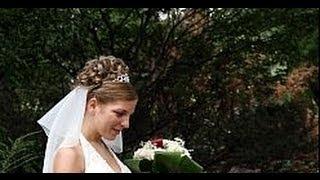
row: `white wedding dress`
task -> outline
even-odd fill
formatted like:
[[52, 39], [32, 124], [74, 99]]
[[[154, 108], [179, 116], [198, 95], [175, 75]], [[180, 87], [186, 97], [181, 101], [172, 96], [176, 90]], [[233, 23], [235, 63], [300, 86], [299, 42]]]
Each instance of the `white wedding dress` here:
[[[83, 151], [85, 162], [85, 173], [116, 173], [107, 162], [106, 160], [102, 158], [102, 157], [88, 141], [81, 133], [80, 138], [80, 143]], [[131, 172], [128, 167], [121, 162], [113, 151], [106, 145], [106, 147], [108, 147], [111, 153], [112, 153], [121, 169], [121, 173], [131, 173]]]

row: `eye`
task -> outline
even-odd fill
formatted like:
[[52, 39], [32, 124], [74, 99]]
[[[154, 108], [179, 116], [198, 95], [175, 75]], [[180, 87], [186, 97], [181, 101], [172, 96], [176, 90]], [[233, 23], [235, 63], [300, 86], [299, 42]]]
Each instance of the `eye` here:
[[126, 114], [123, 112], [113, 111], [116, 115], [117, 117], [121, 117]]

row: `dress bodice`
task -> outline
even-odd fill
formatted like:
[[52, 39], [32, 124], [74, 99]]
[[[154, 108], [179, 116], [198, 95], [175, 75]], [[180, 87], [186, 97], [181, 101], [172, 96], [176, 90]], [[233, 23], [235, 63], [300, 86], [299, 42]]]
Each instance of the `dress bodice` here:
[[[116, 173], [107, 162], [95, 149], [81, 133], [80, 137], [80, 141], [84, 156], [85, 164], [85, 173]], [[131, 172], [128, 167], [121, 162], [116, 155], [108, 146], [106, 143], [106, 147], [109, 148], [109, 149], [113, 156], [115, 157], [116, 161], [120, 167], [121, 171], [121, 173], [131, 173]]]

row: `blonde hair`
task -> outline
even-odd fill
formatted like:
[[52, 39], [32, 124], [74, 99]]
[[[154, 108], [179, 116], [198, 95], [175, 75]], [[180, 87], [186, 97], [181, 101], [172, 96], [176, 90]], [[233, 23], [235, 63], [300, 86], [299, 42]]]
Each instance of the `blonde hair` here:
[[138, 98], [137, 92], [132, 84], [128, 82], [122, 82], [117, 80], [118, 77], [125, 74], [129, 74], [129, 68], [122, 59], [111, 56], [101, 56], [97, 59], [93, 59], [86, 62], [85, 66], [78, 74], [74, 86], [84, 86], [89, 88], [87, 97], [87, 101], [94, 97], [97, 98], [98, 102], [103, 103], [103, 104], [118, 100], [127, 100], [125, 101], [137, 100]]

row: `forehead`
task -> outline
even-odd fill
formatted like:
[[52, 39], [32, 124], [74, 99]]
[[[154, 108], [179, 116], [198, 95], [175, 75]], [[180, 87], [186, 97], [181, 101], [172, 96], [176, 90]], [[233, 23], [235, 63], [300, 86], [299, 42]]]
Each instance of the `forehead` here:
[[129, 112], [132, 112], [134, 109], [136, 105], [137, 101], [138, 100], [129, 101], [121, 100], [117, 100], [119, 101], [115, 101], [102, 105], [105, 107], [103, 108], [109, 109], [113, 109], [111, 110], [117, 109], [121, 109], [125, 110]]

